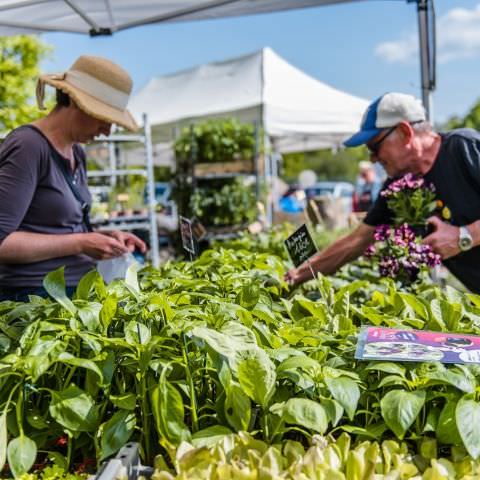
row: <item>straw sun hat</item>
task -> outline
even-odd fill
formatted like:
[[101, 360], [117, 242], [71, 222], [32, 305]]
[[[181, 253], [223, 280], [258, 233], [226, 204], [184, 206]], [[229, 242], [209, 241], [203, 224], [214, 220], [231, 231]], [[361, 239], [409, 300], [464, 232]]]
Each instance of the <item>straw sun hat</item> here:
[[97, 119], [122, 126], [132, 131], [138, 130], [138, 126], [130, 113], [126, 108], [132, 88], [132, 81], [128, 73], [116, 64], [104, 58], [92, 56], [80, 56], [67, 72], [56, 74], [46, 74], [39, 77], [37, 84], [37, 101], [40, 109], [44, 109], [45, 84], [51, 85], [67, 94], [83, 112]]

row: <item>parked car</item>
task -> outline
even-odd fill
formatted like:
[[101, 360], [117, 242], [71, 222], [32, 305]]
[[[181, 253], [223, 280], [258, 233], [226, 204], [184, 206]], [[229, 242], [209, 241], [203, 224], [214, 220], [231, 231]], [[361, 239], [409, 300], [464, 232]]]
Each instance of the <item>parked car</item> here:
[[307, 199], [318, 199], [322, 197], [329, 197], [333, 199], [340, 199], [340, 201], [343, 206], [345, 215], [348, 217], [352, 211], [353, 207], [353, 198], [355, 190], [354, 185], [348, 182], [340, 181], [323, 181], [315, 183], [312, 187], [305, 189]]

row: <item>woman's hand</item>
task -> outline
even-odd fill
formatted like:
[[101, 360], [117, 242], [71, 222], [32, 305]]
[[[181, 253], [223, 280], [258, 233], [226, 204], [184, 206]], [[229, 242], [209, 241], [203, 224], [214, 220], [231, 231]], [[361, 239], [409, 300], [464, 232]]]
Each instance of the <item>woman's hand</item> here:
[[105, 260], [117, 257], [129, 252], [129, 250], [127, 246], [113, 236], [94, 232], [86, 233], [80, 235], [81, 243], [81, 252], [97, 260]]
[[133, 234], [129, 232], [119, 231], [113, 231], [109, 232], [105, 232], [105, 235], [108, 235], [114, 238], [128, 249], [128, 252], [132, 252], [136, 249], [140, 250], [141, 253], [145, 253], [147, 249], [145, 244], [140, 238]]

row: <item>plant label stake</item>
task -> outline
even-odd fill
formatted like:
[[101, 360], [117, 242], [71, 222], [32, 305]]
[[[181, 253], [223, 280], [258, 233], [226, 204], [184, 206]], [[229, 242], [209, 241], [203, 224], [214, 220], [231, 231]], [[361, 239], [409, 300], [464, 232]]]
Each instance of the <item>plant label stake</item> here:
[[191, 220], [184, 217], [180, 215], [180, 230], [183, 249], [190, 253], [190, 260], [192, 261], [195, 254], [195, 248], [194, 239], [192, 231], [192, 224]]
[[306, 262], [312, 275], [312, 279], [316, 278], [309, 259], [315, 254], [317, 253], [317, 248], [307, 228], [306, 224], [301, 225], [294, 233], [285, 240], [285, 245], [292, 261], [296, 268]]

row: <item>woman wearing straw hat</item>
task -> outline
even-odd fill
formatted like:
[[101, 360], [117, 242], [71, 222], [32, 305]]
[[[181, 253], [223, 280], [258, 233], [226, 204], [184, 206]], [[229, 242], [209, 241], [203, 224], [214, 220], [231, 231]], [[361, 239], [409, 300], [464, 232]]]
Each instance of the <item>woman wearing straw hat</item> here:
[[37, 86], [37, 100], [42, 110], [45, 85], [52, 85], [56, 90], [57, 105], [46, 116], [31, 124], [20, 127], [10, 133], [0, 147], [0, 299], [26, 300], [28, 294], [47, 295], [42, 286], [43, 277], [49, 272], [64, 265], [67, 289], [71, 294], [80, 278], [95, 266], [95, 260], [114, 258], [137, 248], [144, 252], [145, 244], [135, 235], [123, 232], [99, 233], [91, 231], [88, 213], [91, 198], [87, 186], [85, 154], [79, 144], [88, 142], [101, 134], [108, 135], [113, 123], [133, 131], [137, 129], [136, 123], [126, 108], [132, 86], [131, 78], [121, 67], [103, 58], [81, 55], [66, 73], [40, 76]]

